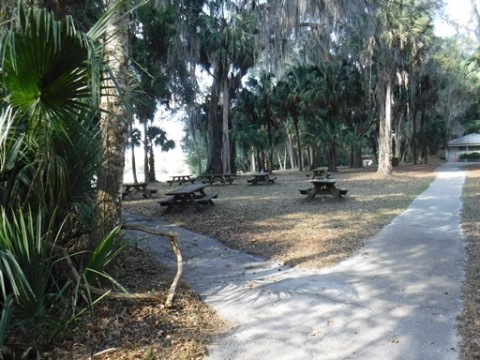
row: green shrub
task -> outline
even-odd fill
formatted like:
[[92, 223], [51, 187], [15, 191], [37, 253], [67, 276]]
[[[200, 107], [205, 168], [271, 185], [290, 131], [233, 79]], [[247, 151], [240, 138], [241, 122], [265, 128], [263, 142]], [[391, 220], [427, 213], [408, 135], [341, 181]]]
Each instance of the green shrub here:
[[[45, 9], [19, 7], [17, 16], [10, 29], [5, 30], [0, 37], [0, 286], [0, 349], [13, 338], [15, 342], [9, 344], [18, 358], [20, 342], [39, 350], [80, 314], [105, 295], [92, 295], [90, 284], [100, 277], [118, 284], [104, 270], [104, 266], [118, 253], [117, 236], [119, 228], [114, 229], [94, 250], [87, 252], [83, 240], [91, 227], [94, 192], [92, 181], [97, 170], [100, 147], [99, 126], [97, 117], [103, 67], [102, 49], [94, 41], [92, 36], [76, 31], [72, 17], [59, 22]], [[108, 18], [104, 17], [94, 29], [101, 35], [101, 29], [106, 28]]]
[[122, 249], [116, 240], [120, 227], [115, 228], [97, 247], [93, 252], [87, 254], [87, 266], [82, 270], [73, 271], [71, 257], [55, 243], [61, 233], [61, 229], [54, 229], [52, 220], [47, 224], [43, 215], [39, 213], [35, 215], [31, 211], [10, 216], [3, 210], [0, 214], [0, 286], [2, 293], [1, 304], [3, 309], [0, 319], [0, 348], [8, 336], [20, 334], [38, 348], [51, 341], [56, 334], [98, 300], [90, 295], [88, 286], [95, 278], [100, 277], [108, 280], [121, 289], [114, 279], [104, 271], [105, 267]]
[[464, 160], [480, 160], [480, 153], [478, 152], [472, 152], [470, 153], [465, 153], [460, 155], [459, 158], [459, 159]]

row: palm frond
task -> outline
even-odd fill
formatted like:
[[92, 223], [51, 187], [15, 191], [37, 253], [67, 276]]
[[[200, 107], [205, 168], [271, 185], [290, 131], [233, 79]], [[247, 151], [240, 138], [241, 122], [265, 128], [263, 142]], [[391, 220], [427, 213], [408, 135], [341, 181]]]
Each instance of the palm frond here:
[[120, 226], [117, 226], [102, 240], [96, 248], [92, 254], [89, 260], [85, 269], [84, 276], [89, 282], [95, 273], [101, 273], [104, 269], [113, 259], [117, 255], [122, 251], [125, 245], [119, 247], [116, 240], [120, 230]]

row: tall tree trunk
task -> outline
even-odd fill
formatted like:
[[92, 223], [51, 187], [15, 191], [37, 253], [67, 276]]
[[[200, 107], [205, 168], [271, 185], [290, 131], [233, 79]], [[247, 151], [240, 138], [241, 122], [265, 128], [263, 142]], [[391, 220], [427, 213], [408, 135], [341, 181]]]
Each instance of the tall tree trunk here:
[[143, 123], [144, 129], [143, 135], [144, 135], [143, 145], [144, 147], [144, 181], [148, 183], [149, 173], [149, 160], [148, 156], [149, 148], [147, 133], [148, 127], [148, 120], [145, 119]]
[[273, 154], [274, 150], [272, 128], [271, 122], [272, 122], [271, 118], [272, 118], [270, 110], [267, 101], [264, 102], [264, 103], [266, 114], [268, 141], [268, 152], [267, 167], [267, 171], [270, 173], [274, 172], [273, 171]]
[[218, 111], [218, 106], [220, 90], [219, 81], [219, 71], [217, 70], [212, 84], [211, 91], [210, 104], [208, 114], [208, 150], [207, 173], [214, 174], [219, 174], [223, 172], [222, 165], [222, 120], [219, 116]]
[[276, 151], [277, 159], [277, 160], [279, 164], [280, 170], [283, 170], [284, 168], [281, 155], [280, 151]]
[[154, 149], [153, 145], [148, 147], [148, 165], [149, 163], [148, 172], [148, 182], [156, 182], [155, 166]]
[[301, 143], [300, 138], [298, 123], [298, 119], [294, 119], [294, 123], [295, 133], [297, 139], [298, 153], [299, 158], [298, 163], [300, 172], [301, 171], [303, 171], [303, 159]]
[[406, 114], [403, 112], [399, 114], [399, 119], [395, 127], [395, 147], [394, 156], [400, 159], [402, 155], [402, 150], [403, 138], [402, 134], [404, 125], [403, 125]]
[[[102, 151], [99, 169], [97, 175], [97, 188], [91, 237], [91, 246], [94, 246], [108, 234], [113, 228], [121, 223], [122, 188], [125, 163], [125, 151], [127, 142], [129, 118], [125, 112], [122, 103], [126, 101], [118, 91], [128, 89], [128, 83], [127, 79], [128, 43], [127, 31], [128, 25], [128, 17], [119, 15], [116, 25], [109, 25], [106, 36], [108, 40], [105, 44], [105, 59], [116, 79], [117, 87], [110, 77], [106, 76], [101, 103], [101, 116], [100, 125], [101, 131]], [[108, 7], [113, 6], [114, 0], [105, 1]]]
[[[135, 144], [132, 137], [131, 142], [131, 157], [132, 167], [133, 179], [134, 183], [138, 183], [138, 181], [136, 171], [136, 165], [135, 148]], [[130, 121], [129, 127], [130, 129], [130, 133], [132, 136], [133, 132], [133, 121]]]
[[362, 156], [362, 146], [359, 144], [353, 144], [350, 150], [350, 165], [349, 163], [350, 168], [361, 168], [363, 167]]
[[229, 124], [229, 86], [228, 75], [226, 72], [223, 77], [223, 83], [222, 87], [223, 89], [223, 101], [222, 124], [222, 171], [219, 173], [224, 173], [228, 174], [231, 173], [230, 153]]
[[336, 172], [337, 170], [336, 166], [337, 152], [337, 144], [335, 140], [333, 141], [331, 141], [328, 147], [328, 170], [332, 172]]
[[258, 167], [259, 171], [264, 172], [266, 171], [266, 160], [265, 153], [264, 149], [262, 149], [258, 151]]
[[194, 122], [195, 110], [191, 109], [189, 118], [188, 116], [189, 121], [188, 122], [189, 132], [192, 137], [194, 146], [195, 153], [198, 164], [197, 169], [197, 173], [200, 174], [202, 173], [202, 159], [198, 145], [195, 126], [194, 127]]
[[411, 146], [412, 150], [413, 164], [417, 165], [418, 161], [418, 157], [417, 136], [417, 122], [416, 120], [417, 116], [417, 112], [416, 107], [412, 113], [412, 124], [413, 130], [412, 128]]
[[230, 140], [230, 174], [236, 174], [237, 170], [236, 157], [237, 159], [236, 153], [237, 155], [236, 148], [236, 144], [235, 140], [231, 139]]
[[379, 156], [378, 173], [385, 175], [390, 175], [392, 172], [392, 157], [391, 134], [391, 110], [392, 104], [391, 81], [389, 72], [385, 68], [381, 81], [380, 79], [382, 87], [379, 92], [384, 96], [379, 96], [380, 121], [379, 132]]
[[422, 106], [420, 118], [420, 134], [419, 139], [421, 139], [421, 143], [419, 140], [418, 146], [421, 148], [420, 161], [421, 164], [425, 164], [428, 162], [427, 147], [428, 140], [425, 133], [426, 121], [426, 110], [424, 106]]
[[410, 145], [412, 152], [411, 156], [414, 164], [417, 164], [418, 159], [417, 142], [417, 124], [416, 120], [417, 116], [417, 108], [416, 99], [417, 93], [416, 89], [419, 83], [416, 81], [416, 77], [412, 76], [412, 78], [410, 81], [410, 111], [412, 123], [412, 132], [410, 141]]
[[251, 172], [253, 172], [253, 173], [257, 172], [256, 159], [256, 151], [254, 147], [252, 147], [251, 160]]
[[315, 168], [314, 167], [313, 162], [313, 148], [311, 144], [308, 144], [307, 147], [306, 151], [307, 155], [308, 168], [311, 169]]
[[296, 168], [293, 145], [292, 140], [290, 134], [288, 134], [288, 136], [287, 147], [290, 160], [290, 169], [292, 169], [292, 170]]

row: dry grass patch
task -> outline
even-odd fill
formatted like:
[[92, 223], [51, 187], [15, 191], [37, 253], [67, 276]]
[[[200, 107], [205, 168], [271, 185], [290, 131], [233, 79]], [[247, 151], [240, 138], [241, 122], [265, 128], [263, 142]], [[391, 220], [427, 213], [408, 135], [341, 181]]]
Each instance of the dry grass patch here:
[[[214, 207], [206, 207], [197, 212], [190, 208], [176, 209], [170, 214], [165, 215], [157, 201], [170, 187], [164, 184], [158, 184], [158, 195], [154, 199], [125, 201], [125, 211], [161, 218], [189, 229], [215, 237], [229, 246], [295, 265], [310, 267], [319, 267], [331, 265], [348, 256], [404, 210], [416, 196], [426, 189], [435, 176], [434, 166], [401, 166], [395, 169], [394, 176], [387, 178], [380, 177], [371, 169], [355, 170], [345, 169], [334, 175], [338, 180], [338, 185], [349, 190], [347, 197], [342, 200], [325, 197], [310, 201], [297, 192], [308, 186], [304, 173], [296, 172], [278, 173], [276, 185], [248, 186], [244, 177], [238, 178], [232, 186], [214, 186], [206, 190], [220, 193]], [[168, 312], [158, 312], [149, 304], [126, 305], [109, 303], [99, 309], [100, 320], [99, 325], [95, 327], [90, 326], [78, 343], [89, 344], [89, 351], [109, 348], [112, 344], [120, 346], [116, 351], [102, 355], [97, 359], [201, 359], [205, 353], [205, 347], [211, 335], [228, 330], [228, 325], [220, 321], [212, 311], [205, 307], [194, 293], [182, 286], [176, 309]], [[467, 178], [464, 188], [463, 224], [465, 233], [469, 240], [467, 250], [469, 254], [466, 282], [463, 293], [464, 310], [459, 320], [459, 327], [463, 340], [461, 360], [480, 359], [480, 277], [480, 205], [480, 165], [467, 167]], [[171, 279], [167, 270], [160, 267], [150, 271], [144, 269], [146, 256], [137, 254], [124, 267], [138, 270], [130, 273], [131, 284], [144, 284], [144, 290]], [[114, 331], [108, 335], [108, 325], [103, 332], [101, 324], [115, 324]], [[69, 354], [69, 359], [86, 358]], [[131, 317], [131, 323], [117, 323]], [[137, 330], [117, 333], [123, 328]], [[154, 276], [151, 281], [144, 278], [149, 274]], [[87, 348], [80, 352], [85, 356]], [[110, 312], [102, 313], [107, 308]], [[96, 337], [98, 342], [91, 340]]]
[[[220, 193], [214, 207], [206, 207], [198, 212], [190, 208], [176, 209], [170, 214], [164, 214], [157, 200], [172, 188], [165, 184], [156, 184], [159, 190], [153, 199], [124, 201], [124, 209], [131, 212], [156, 217], [219, 239], [229, 246], [294, 265], [317, 268], [331, 265], [350, 255], [406, 208], [416, 196], [426, 189], [435, 176], [434, 166], [397, 166], [392, 177], [384, 178], [376, 174], [373, 169], [352, 170], [344, 169], [334, 175], [339, 186], [348, 189], [347, 197], [341, 200], [325, 197], [310, 201], [297, 190], [309, 187], [304, 173], [296, 172], [277, 173], [277, 185], [247, 186], [246, 177], [238, 177], [232, 186], [214, 186], [206, 190]], [[99, 359], [103, 360], [164, 359], [187, 360], [204, 358], [210, 338], [229, 330], [229, 326], [201, 301], [196, 293], [181, 285], [174, 309], [164, 310], [152, 303], [109, 301], [103, 302], [77, 324], [72, 337], [66, 334], [63, 342], [57, 343], [54, 349], [41, 355], [44, 359]], [[469, 256], [466, 269], [466, 280], [463, 290], [463, 310], [458, 323], [462, 340], [460, 360], [480, 360], [480, 221], [480, 165], [465, 166], [467, 177], [464, 188], [462, 219], [464, 232], [468, 239], [467, 250]], [[136, 249], [130, 249], [116, 264], [113, 273], [130, 291], [162, 291], [165, 295], [174, 274], [151, 256]]]
[[459, 330], [462, 337], [462, 345], [461, 360], [473, 360], [480, 359], [480, 221], [480, 165], [476, 165], [465, 166], [466, 174], [466, 180], [463, 189], [463, 200], [462, 223], [464, 233], [467, 238], [467, 251], [468, 257], [466, 269], [466, 280], [463, 287], [463, 310], [459, 320]]
[[[72, 333], [65, 333], [53, 349], [41, 355], [41, 359], [89, 360], [132, 360], [136, 359], [189, 360], [202, 360], [207, 352], [207, 347], [212, 337], [227, 332], [231, 328], [226, 322], [218, 317], [214, 311], [203, 303], [196, 292], [181, 283], [173, 308], [165, 309], [158, 303], [128, 300], [103, 300], [77, 322]], [[116, 260], [109, 272], [131, 292], [155, 292], [166, 298], [169, 286], [174, 276], [172, 270], [167, 268], [151, 255], [138, 249], [131, 247]]]
[[[125, 202], [125, 210], [163, 218], [167, 221], [200, 233], [211, 236], [223, 242], [230, 247], [256, 254], [284, 263], [299, 266], [317, 268], [331, 265], [348, 256], [404, 210], [416, 196], [424, 190], [434, 178], [434, 165], [395, 167], [393, 176], [385, 178], [377, 174], [374, 169], [343, 169], [331, 176], [337, 180], [337, 186], [348, 189], [348, 195], [341, 200], [329, 196], [317, 197], [311, 200], [299, 193], [298, 189], [304, 189], [310, 186], [304, 172], [293, 171], [275, 172], [276, 183], [272, 185], [247, 185], [246, 177], [238, 177], [232, 185], [215, 185], [207, 188], [207, 192], [216, 192], [220, 195], [215, 200], [215, 206], [203, 208], [199, 211], [189, 207], [175, 208], [170, 214], [164, 214], [156, 199], [131, 201]], [[160, 196], [171, 188], [161, 183], [159, 189]]]

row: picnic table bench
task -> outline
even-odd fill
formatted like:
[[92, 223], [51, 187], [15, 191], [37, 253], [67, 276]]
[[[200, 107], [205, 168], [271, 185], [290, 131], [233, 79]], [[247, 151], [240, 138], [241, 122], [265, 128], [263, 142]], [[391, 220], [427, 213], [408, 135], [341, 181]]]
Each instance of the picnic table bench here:
[[147, 187], [148, 183], [146, 182], [139, 182], [135, 183], [125, 183], [123, 184], [125, 188], [123, 192], [122, 193], [122, 198], [124, 198], [131, 194], [139, 192], [142, 193], [143, 198], [144, 197], [150, 197], [151, 195], [152, 194], [157, 192], [157, 190], [155, 189], [150, 189]]
[[247, 178], [247, 182], [253, 185], [262, 184], [273, 184], [277, 178], [275, 177], [270, 177], [270, 174], [265, 172], [266, 173], [261, 172], [263, 173], [259, 173], [252, 175], [254, 176], [248, 179]]
[[313, 184], [313, 187], [308, 189], [300, 189], [299, 192], [303, 195], [308, 195], [309, 198], [312, 199], [317, 195], [330, 195], [341, 198], [343, 196], [347, 194], [348, 190], [344, 189], [340, 189], [335, 187], [336, 180], [332, 179], [316, 178], [308, 181]]
[[167, 207], [165, 211], [167, 213], [171, 211], [174, 206], [193, 205], [197, 210], [199, 205], [215, 205], [212, 199], [217, 198], [218, 194], [214, 193], [207, 194], [203, 189], [207, 186], [204, 184], [189, 184], [179, 188], [165, 193], [166, 197], [162, 198], [158, 202], [161, 206], [165, 206]]
[[167, 180], [167, 183], [170, 185], [177, 183], [180, 185], [181, 185], [184, 183], [190, 182], [190, 183], [194, 184], [195, 180], [195, 177], [192, 177], [192, 175], [173, 175], [170, 180]]
[[227, 184], [232, 184], [234, 180], [233, 175], [229, 174], [208, 174], [202, 176], [202, 181], [203, 183], [212, 185], [216, 183], [219, 183], [223, 185]]

